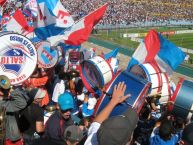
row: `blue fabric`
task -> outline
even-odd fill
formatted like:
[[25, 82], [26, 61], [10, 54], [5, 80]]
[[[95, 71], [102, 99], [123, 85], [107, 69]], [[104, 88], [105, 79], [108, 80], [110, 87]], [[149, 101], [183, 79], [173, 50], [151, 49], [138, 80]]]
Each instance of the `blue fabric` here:
[[132, 67], [132, 66], [140, 64], [139, 63], [138, 59], [137, 61], [134, 57], [132, 57], [128, 64], [127, 68], [128, 72]]
[[84, 117], [92, 116], [94, 112], [94, 109], [90, 110], [88, 108], [88, 104], [87, 103], [83, 103], [82, 109], [82, 113]]
[[150, 145], [174, 145], [179, 141], [179, 137], [177, 135], [173, 135], [170, 140], [166, 141], [162, 140], [159, 135], [155, 135], [154, 137], [150, 138]]
[[160, 45], [160, 51], [158, 52], [158, 56], [166, 63], [174, 70], [184, 61], [186, 54], [180, 49], [171, 42], [163, 37], [160, 33], [159, 35], [160, 43], [161, 47]]
[[45, 3], [45, 4], [49, 10], [51, 14], [56, 16], [53, 12], [56, 7], [57, 3], [61, 1], [55, 0], [38, 0], [36, 1], [40, 4], [41, 3]]
[[39, 39], [45, 40], [50, 37], [62, 34], [64, 33], [64, 28], [60, 28], [55, 26], [55, 22], [54, 24], [47, 25], [44, 27], [36, 27], [34, 30], [34, 31], [36, 35]]
[[117, 55], [119, 51], [119, 48], [117, 48], [112, 51], [104, 55], [105, 60], [107, 60], [111, 58], [112, 57], [114, 57], [114, 59]]

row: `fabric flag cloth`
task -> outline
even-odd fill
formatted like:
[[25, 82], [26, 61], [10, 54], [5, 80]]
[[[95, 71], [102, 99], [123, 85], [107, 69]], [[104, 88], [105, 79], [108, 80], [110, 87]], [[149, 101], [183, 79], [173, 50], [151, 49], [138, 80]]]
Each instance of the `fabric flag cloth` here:
[[[46, 40], [51, 37], [56, 36], [62, 34], [64, 34], [64, 30], [74, 24], [74, 21], [71, 21], [72, 17], [68, 14], [68, 16], [63, 16], [66, 15], [67, 10], [63, 7], [62, 6], [59, 0], [57, 1], [57, 5], [55, 5], [54, 12], [56, 11], [58, 12], [57, 17], [54, 15], [50, 8], [53, 8], [53, 6], [50, 6], [51, 2], [40, 0], [38, 0], [38, 8], [39, 10], [38, 15], [36, 19], [34, 19], [34, 24], [35, 30], [34, 30], [36, 35], [39, 39]], [[57, 23], [61, 22], [62, 21], [63, 21], [62, 25]], [[60, 26], [60, 27], [58, 26], [59, 24]], [[55, 0], [53, 1], [56, 2]], [[68, 20], [69, 18], [69, 22]]]
[[2, 23], [2, 21], [3, 9], [4, 8], [0, 7], [0, 23]]
[[37, 17], [38, 12], [38, 8], [37, 1], [35, 0], [29, 0], [25, 3], [23, 12], [27, 15], [31, 17]]
[[38, 0], [39, 5], [41, 3], [45, 3], [45, 4], [47, 7], [49, 11], [53, 16], [57, 17], [56, 22], [56, 26], [59, 27], [66, 28], [72, 26], [73, 23], [74, 25], [74, 21], [73, 19], [67, 10], [65, 9], [60, 1], [61, 0]]
[[143, 43], [142, 41], [134, 53], [128, 65], [128, 70], [134, 65], [142, 63], [147, 63], [151, 62], [156, 64], [163, 72], [167, 72], [170, 76], [172, 74], [173, 70], [174, 70], [184, 61], [186, 54], [179, 48], [173, 44], [173, 43], [166, 39], [160, 34], [156, 31], [151, 29], [145, 38]]
[[76, 23], [69, 29], [65, 30], [64, 34], [62, 35], [57, 36], [48, 38], [48, 42], [49, 40], [52, 44], [50, 45], [56, 45], [58, 41], [62, 41], [66, 44], [75, 45], [80, 45], [84, 42], [87, 41], [95, 25], [100, 21], [104, 14], [107, 8], [108, 4], [104, 4], [104, 5], [94, 11], [90, 13], [86, 16], [84, 17]]
[[32, 32], [33, 32], [34, 28], [33, 30], [33, 27], [29, 26], [26, 19], [25, 18], [21, 11], [19, 9], [17, 10], [16, 11], [13, 16], [7, 24], [6, 26], [6, 30], [9, 31], [13, 31], [23, 35], [26, 35]]
[[107, 60], [111, 58], [112, 57], [114, 57], [114, 59], [117, 55], [119, 51], [119, 48], [117, 48], [112, 51], [106, 54], [104, 54], [105, 61], [106, 60]]
[[0, 6], [3, 6], [7, 0], [0, 0]]
[[4, 14], [2, 17], [2, 23], [1, 21], [2, 27], [6, 27], [7, 23], [8, 23], [11, 17], [7, 14]]

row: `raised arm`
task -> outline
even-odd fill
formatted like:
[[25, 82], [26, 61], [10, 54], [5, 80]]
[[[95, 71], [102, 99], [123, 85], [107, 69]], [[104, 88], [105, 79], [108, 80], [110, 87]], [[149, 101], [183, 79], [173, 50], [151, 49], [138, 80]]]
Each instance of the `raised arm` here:
[[105, 108], [96, 116], [95, 121], [96, 122], [97, 122], [101, 124], [104, 120], [108, 118], [113, 109], [116, 105], [125, 101], [130, 95], [131, 94], [124, 95], [126, 88], [126, 84], [125, 86], [124, 82], [120, 82], [120, 83], [117, 84], [119, 85], [115, 85], [114, 88], [112, 98]]
[[11, 92], [11, 99], [7, 100], [8, 99], [4, 100], [1, 100], [0, 102], [0, 106], [6, 107], [5, 108], [7, 113], [8, 112], [13, 112], [18, 111], [26, 107], [27, 105], [27, 101], [29, 98], [25, 92], [23, 91], [25, 90], [21, 90], [17, 89]]

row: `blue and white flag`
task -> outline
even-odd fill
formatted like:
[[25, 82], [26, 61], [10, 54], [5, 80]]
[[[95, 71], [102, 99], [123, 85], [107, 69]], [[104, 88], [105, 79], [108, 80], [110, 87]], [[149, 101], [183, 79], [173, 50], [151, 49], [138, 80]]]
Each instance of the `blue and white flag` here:
[[[39, 39], [46, 40], [51, 37], [59, 35], [64, 34], [64, 30], [74, 24], [74, 21], [69, 20], [64, 16], [61, 17], [62, 14], [66, 13], [66, 10], [59, 4], [61, 4], [59, 0], [57, 3], [57, 5], [53, 2], [57, 2], [54, 0], [51, 2], [50, 2], [46, 0], [37, 0], [38, 4], [39, 10], [37, 18], [34, 22], [35, 32], [35, 33]], [[62, 19], [63, 20], [63, 24], [61, 26], [61, 22], [59, 25], [59, 21], [60, 23]], [[56, 10], [58, 13], [56, 17], [54, 14], [55, 12], [56, 14]], [[71, 17], [69, 14], [68, 17]], [[59, 7], [54, 7], [57, 6]], [[54, 11], [51, 11], [52, 10]], [[68, 21], [65, 21], [66, 20]]]
[[69, 13], [63, 6], [60, 1], [61, 0], [37, 0], [39, 5], [43, 5], [41, 4], [44, 3], [48, 9], [51, 14], [56, 17], [57, 17], [56, 22], [56, 26], [59, 27], [66, 28], [72, 26], [74, 24], [74, 20], [73, 19]]

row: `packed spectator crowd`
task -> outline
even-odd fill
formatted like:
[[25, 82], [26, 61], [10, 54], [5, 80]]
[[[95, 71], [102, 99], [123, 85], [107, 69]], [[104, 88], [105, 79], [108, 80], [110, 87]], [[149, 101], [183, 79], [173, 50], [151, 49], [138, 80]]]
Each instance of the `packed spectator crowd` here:
[[[175, 21], [179, 21], [183, 20], [192, 21], [193, 19], [193, 5], [191, 0], [183, 0], [185, 1], [177, 0], [154, 0], [150, 1], [138, 0], [110, 0], [112, 1], [104, 0], [78, 0], [80, 1], [74, 0], [61, 0], [61, 1], [66, 9], [73, 15], [74, 19], [77, 20], [81, 18], [102, 5], [107, 2], [109, 3], [109, 6], [107, 11], [105, 15], [101, 21], [100, 20], [100, 24], [112, 24], [110, 25], [122, 24], [126, 25], [137, 22], [153, 21], [154, 22], [165, 22], [173, 20]], [[8, 4], [10, 5], [5, 5], [4, 13], [8, 13], [7, 12], [11, 13], [17, 7], [23, 7], [24, 3], [24, 2], [19, 1], [17, 4], [14, 0]]]
[[106, 2], [110, 3], [107, 11], [106, 14], [103, 19], [100, 23], [103, 24], [113, 24], [111, 25], [120, 24], [129, 24], [135, 22], [154, 21], [161, 22], [173, 20], [178, 21], [183, 20], [187, 20], [192, 21], [193, 17], [192, 18], [193, 9], [193, 5], [191, 0], [187, 0], [183, 1], [179, 0], [154, 0], [150, 1], [140, 0], [110, 0], [112, 1], [104, 0], [78, 0], [80, 1], [72, 0], [62, 0], [63, 5], [71, 12], [71, 14], [77, 17], [77, 19], [87, 14], [92, 11]]
[[[159, 100], [161, 96], [159, 94], [147, 97], [139, 113], [129, 105], [125, 107], [121, 114], [112, 116], [111, 113], [117, 105], [120, 105], [132, 95], [124, 93], [132, 84], [126, 84], [123, 82], [119, 82], [114, 86], [112, 95], [107, 105], [103, 107], [101, 111], [96, 114], [95, 110], [97, 103], [101, 99], [102, 95], [110, 95], [104, 91], [106, 91], [106, 86], [100, 88], [98, 87], [94, 88], [94, 92], [90, 92], [85, 86], [80, 75], [78, 67], [74, 68], [80, 63], [73, 63], [74, 66], [69, 66], [70, 62], [80, 62], [81, 58], [74, 60], [71, 56], [68, 62], [60, 60], [60, 61], [54, 68], [45, 68], [37, 67], [32, 75], [26, 81], [19, 85], [10, 87], [10, 83], [7, 77], [0, 75], [0, 95], [2, 99], [0, 102], [0, 106], [6, 108], [6, 124], [4, 129], [0, 124], [3, 138], [6, 145], [33, 145], [89, 145], [144, 145], [193, 145], [193, 136], [193, 118], [183, 118], [169, 112], [167, 108], [170, 103], [162, 104]], [[92, 56], [96, 56], [95, 52]]]

